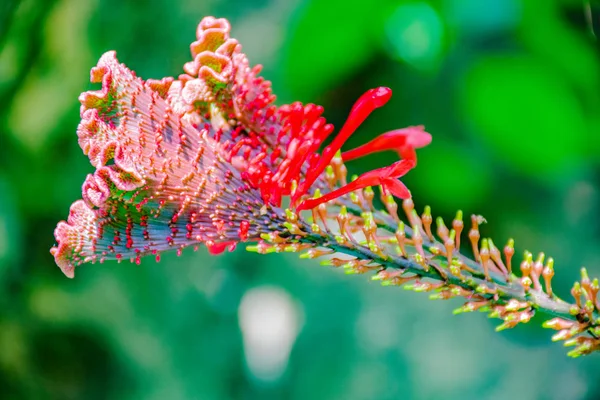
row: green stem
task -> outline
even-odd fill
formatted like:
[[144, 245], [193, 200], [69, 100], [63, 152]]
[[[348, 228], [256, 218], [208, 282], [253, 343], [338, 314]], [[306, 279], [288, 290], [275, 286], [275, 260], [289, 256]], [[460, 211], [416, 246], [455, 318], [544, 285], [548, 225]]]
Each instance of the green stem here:
[[[490, 273], [491, 281], [486, 280], [484, 272], [479, 263], [461, 254], [454, 255], [475, 272], [470, 274], [465, 279], [449, 274], [442, 276], [436, 268], [427, 268], [413, 260], [396, 255], [388, 254], [382, 257], [372, 251], [368, 247], [355, 244], [347, 245], [339, 244], [329, 232], [323, 235], [311, 234], [303, 239], [316, 245], [331, 249], [338, 252], [350, 255], [362, 260], [370, 260], [386, 268], [393, 268], [416, 274], [422, 277], [455, 285], [467, 290], [475, 291], [483, 284], [497, 295], [481, 293], [481, 296], [498, 304], [505, 304], [512, 299], [528, 303], [537, 311], [552, 316], [568, 320], [577, 321], [577, 314], [573, 315], [571, 311], [575, 305], [564, 301], [556, 296], [551, 297], [542, 290], [530, 288], [527, 292], [518, 278], [512, 275], [512, 279], [506, 279], [503, 275]], [[393, 217], [386, 213], [378, 210], [372, 210], [378, 227], [392, 234], [396, 232], [398, 223]], [[349, 212], [355, 215], [359, 216], [365, 211], [350, 201], [342, 201]], [[412, 229], [405, 227], [406, 237], [412, 237]], [[441, 243], [435, 240], [424, 244], [429, 245], [437, 244], [443, 248]], [[428, 256], [435, 257], [430, 252]], [[595, 319], [599, 316], [595, 314]]]

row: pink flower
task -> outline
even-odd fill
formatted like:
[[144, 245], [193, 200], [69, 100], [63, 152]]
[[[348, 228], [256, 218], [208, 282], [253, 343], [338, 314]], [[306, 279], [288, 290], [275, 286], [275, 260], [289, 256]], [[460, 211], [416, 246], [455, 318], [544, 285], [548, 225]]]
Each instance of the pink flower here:
[[393, 165], [368, 172], [349, 184], [344, 183], [318, 199], [310, 198], [317, 188], [326, 191], [331, 187], [323, 173], [348, 138], [374, 109], [385, 104], [391, 95], [391, 89], [381, 88], [370, 90], [357, 101], [345, 125], [329, 146], [319, 153], [319, 149], [334, 129], [322, 116], [323, 107], [297, 103], [276, 107], [269, 82], [258, 76], [261, 67], [251, 67], [238, 42], [229, 37], [230, 26], [226, 20], [207, 17], [199, 24], [196, 41], [191, 45], [192, 61], [185, 64], [184, 73], [177, 78], [144, 81], [117, 61], [114, 51], [104, 54], [91, 72], [91, 82], [102, 82], [102, 89], [81, 94], [81, 122], [77, 131], [80, 146], [96, 170], [86, 178], [82, 188], [82, 199], [73, 204], [67, 221], [60, 222], [54, 232], [58, 245], [50, 250], [58, 265], [67, 276], [74, 277], [74, 268], [82, 263], [110, 259], [139, 261], [142, 256], [185, 247], [204, 243], [213, 254], [233, 249], [238, 242], [257, 240], [262, 233], [285, 232], [287, 218], [281, 202], [287, 196], [297, 211], [311, 208], [367, 186], [382, 185], [384, 190], [401, 198], [410, 197], [410, 192], [398, 179], [416, 165], [415, 149], [427, 145], [432, 139], [420, 126], [386, 133], [363, 146], [343, 154], [345, 161], [384, 149], [397, 151], [402, 159]]

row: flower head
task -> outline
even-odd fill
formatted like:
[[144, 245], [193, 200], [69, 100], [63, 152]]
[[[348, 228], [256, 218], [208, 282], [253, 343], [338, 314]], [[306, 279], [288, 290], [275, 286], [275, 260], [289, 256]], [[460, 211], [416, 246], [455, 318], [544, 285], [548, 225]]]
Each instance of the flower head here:
[[[328, 146], [318, 151], [334, 130], [322, 116], [323, 108], [317, 105], [296, 103], [276, 107], [270, 83], [259, 76], [260, 66], [251, 68], [238, 42], [229, 36], [230, 26], [226, 20], [207, 17], [199, 24], [196, 41], [191, 44], [192, 60], [184, 65], [184, 75], [144, 81], [118, 61], [114, 52], [105, 53], [91, 72], [91, 81], [102, 84], [101, 90], [81, 94], [81, 122], [77, 131], [80, 146], [96, 170], [86, 178], [82, 188], [82, 199], [72, 204], [68, 221], [59, 223], [55, 231], [57, 246], [50, 250], [65, 275], [72, 277], [76, 266], [84, 262], [129, 259], [139, 262], [141, 256], [164, 251], [204, 243], [214, 254], [232, 248], [240, 241], [256, 240], [264, 233], [284, 232], [288, 220], [282, 206], [283, 198], [290, 197], [292, 207], [298, 211], [312, 208], [368, 186], [381, 185], [385, 191], [402, 198], [410, 197], [410, 192], [398, 179], [416, 165], [415, 149], [427, 145], [432, 138], [419, 126], [386, 133], [341, 157], [348, 160], [376, 151], [396, 150], [402, 159], [393, 165], [368, 172], [347, 184], [342, 159], [336, 156], [345, 142], [373, 110], [384, 105], [391, 96], [391, 89], [379, 88], [368, 91], [355, 104], [346, 123]], [[337, 167], [338, 179], [334, 183], [325, 172], [329, 165]], [[311, 198], [317, 191], [329, 192], [318, 198]]]
[[103, 82], [101, 91], [83, 93], [80, 98], [82, 120], [78, 129], [79, 144], [97, 171], [86, 178], [82, 190], [83, 199], [73, 203], [68, 221], [59, 223], [55, 233], [59, 245], [51, 250], [58, 264], [66, 275], [73, 276], [75, 266], [83, 262], [110, 259], [132, 258], [138, 261], [144, 255], [172, 248], [180, 249], [191, 244], [204, 243], [213, 250], [224, 249], [223, 243], [229, 245], [258, 235], [258, 229], [261, 224], [271, 225], [277, 218], [264, 204], [258, 191], [241, 178], [239, 172], [226, 158], [226, 153], [210, 121], [200, 116], [196, 125], [177, 114], [153, 82], [144, 82], [116, 60], [114, 51], [104, 55], [91, 73], [92, 82]]

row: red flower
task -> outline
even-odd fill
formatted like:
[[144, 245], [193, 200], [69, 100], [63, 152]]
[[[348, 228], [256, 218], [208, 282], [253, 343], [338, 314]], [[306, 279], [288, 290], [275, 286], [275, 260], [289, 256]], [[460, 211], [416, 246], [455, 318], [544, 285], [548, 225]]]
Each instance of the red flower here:
[[193, 60], [184, 66], [185, 73], [177, 78], [143, 81], [118, 61], [114, 52], [105, 53], [91, 73], [91, 82], [102, 82], [101, 90], [81, 94], [81, 122], [78, 129], [79, 144], [97, 171], [87, 177], [82, 188], [82, 199], [73, 203], [67, 222], [60, 222], [54, 232], [58, 245], [50, 250], [59, 266], [67, 276], [73, 277], [75, 267], [81, 263], [126, 258], [139, 262], [141, 256], [203, 243], [214, 253], [233, 248], [238, 241], [259, 239], [260, 233], [285, 232], [286, 214], [281, 208], [283, 197], [290, 197], [292, 206], [298, 211], [311, 208], [367, 186], [382, 185], [384, 190], [401, 198], [409, 198], [410, 192], [398, 179], [416, 165], [415, 149], [427, 145], [432, 138], [419, 126], [386, 133], [363, 146], [343, 154], [345, 161], [376, 151], [395, 150], [403, 158], [395, 164], [369, 172], [317, 199], [307, 199], [318, 188], [325, 192], [331, 186], [323, 174], [347, 139], [374, 109], [385, 104], [391, 95], [391, 89], [381, 88], [368, 91], [354, 106], [347, 121], [331, 144], [319, 154], [319, 148], [334, 129], [322, 116], [323, 108], [313, 104], [303, 105], [299, 103], [276, 107], [269, 82], [258, 76], [260, 67], [251, 68], [237, 41], [229, 37], [229, 23], [225, 20], [208, 17], [199, 24], [196, 41], [191, 45]]

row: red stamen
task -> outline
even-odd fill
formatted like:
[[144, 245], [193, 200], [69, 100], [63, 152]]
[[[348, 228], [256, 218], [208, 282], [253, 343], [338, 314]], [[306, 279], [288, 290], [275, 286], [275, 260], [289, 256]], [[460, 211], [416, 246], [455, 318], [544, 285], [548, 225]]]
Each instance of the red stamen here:
[[298, 188], [291, 201], [294, 202], [301, 196], [306, 193], [317, 178], [325, 169], [331, 161], [335, 154], [355, 131], [374, 110], [382, 106], [388, 102], [392, 94], [391, 89], [384, 87], [368, 90], [354, 105], [346, 122], [333, 142], [323, 150], [322, 155], [315, 167], [309, 170], [305, 180], [299, 184]]
[[403, 200], [410, 198], [411, 194], [407, 187], [400, 181], [397, 179], [389, 178], [382, 181], [382, 187], [384, 191], [389, 191], [393, 195]]
[[239, 236], [241, 241], [246, 241], [248, 238], [249, 229], [250, 227], [250, 223], [245, 220], [240, 223], [240, 225], [238, 231]]
[[415, 149], [424, 147], [431, 143], [432, 138], [430, 134], [424, 131], [424, 126], [419, 125], [391, 131], [382, 134], [369, 142], [349, 151], [343, 153], [341, 158], [346, 162], [374, 153], [389, 150], [395, 150], [402, 159], [416, 159]]
[[401, 160], [389, 166], [377, 169], [364, 173], [355, 180], [344, 186], [324, 195], [320, 198], [304, 200], [297, 208], [297, 211], [311, 209], [323, 203], [337, 198], [356, 190], [371, 186], [381, 185], [386, 190], [398, 197], [403, 199], [410, 198], [410, 193], [404, 184], [396, 179], [404, 175], [412, 169], [416, 163], [412, 160]]
[[211, 255], [216, 255], [221, 254], [227, 250], [231, 252], [235, 249], [236, 245], [236, 241], [228, 241], [215, 243], [215, 242], [210, 240], [205, 242], [205, 244], [208, 250]]

